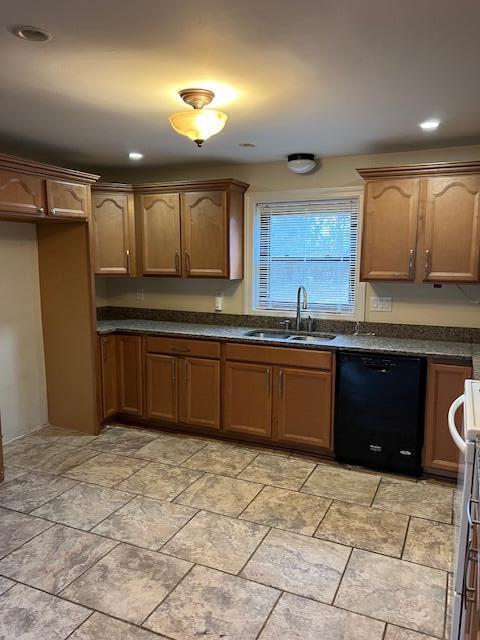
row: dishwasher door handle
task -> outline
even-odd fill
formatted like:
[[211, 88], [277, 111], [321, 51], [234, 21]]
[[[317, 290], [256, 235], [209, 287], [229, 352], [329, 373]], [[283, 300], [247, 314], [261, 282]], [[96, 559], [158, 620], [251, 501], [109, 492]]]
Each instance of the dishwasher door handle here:
[[380, 365], [367, 365], [367, 368], [372, 371], [383, 374], [388, 373], [392, 370], [391, 369], [384, 367]]

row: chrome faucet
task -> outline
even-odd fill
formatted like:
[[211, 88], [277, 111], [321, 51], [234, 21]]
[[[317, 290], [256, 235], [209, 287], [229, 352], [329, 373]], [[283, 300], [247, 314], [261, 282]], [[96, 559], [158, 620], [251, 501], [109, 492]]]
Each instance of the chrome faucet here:
[[[308, 305], [307, 298], [307, 292], [304, 286], [300, 286], [297, 291], [297, 295], [296, 318], [296, 322], [295, 327], [296, 331], [301, 331], [301, 309], [306, 310]], [[302, 294], [303, 292], [303, 302], [300, 308], [300, 303]]]

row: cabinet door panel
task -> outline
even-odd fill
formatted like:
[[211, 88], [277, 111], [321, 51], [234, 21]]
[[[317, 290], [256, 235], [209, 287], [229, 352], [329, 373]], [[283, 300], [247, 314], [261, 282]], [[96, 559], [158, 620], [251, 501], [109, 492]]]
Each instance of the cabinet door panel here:
[[177, 391], [178, 387], [177, 370], [177, 358], [170, 356], [147, 354], [146, 359], [146, 387], [147, 409], [147, 417], [170, 422], [178, 422], [178, 412]]
[[[458, 472], [458, 450], [450, 435], [448, 425], [448, 411], [452, 402], [463, 393], [465, 380], [471, 378], [472, 374], [471, 366], [458, 365], [435, 362], [429, 362], [427, 378], [427, 397], [425, 431], [424, 467], [428, 469], [448, 472], [453, 474]], [[457, 426], [462, 424], [462, 413], [460, 409], [457, 414]]]
[[331, 409], [332, 373], [312, 370], [288, 368], [275, 368], [275, 377], [276, 437], [281, 442], [306, 445], [331, 449]]
[[227, 361], [225, 365], [225, 393], [224, 397], [225, 415], [225, 430], [265, 437], [271, 437], [272, 413], [272, 366]]
[[95, 274], [131, 274], [129, 224], [129, 198], [127, 194], [117, 194], [105, 192], [93, 192], [92, 197], [92, 207], [94, 231], [95, 253]]
[[139, 416], [143, 416], [143, 375], [142, 338], [138, 336], [117, 335], [117, 342], [118, 389], [118, 408], [119, 412]]
[[455, 281], [466, 282], [479, 281], [479, 256], [480, 234], [479, 224], [480, 202], [480, 176], [461, 176], [428, 178], [425, 219], [424, 281]]
[[183, 243], [183, 258], [185, 274], [189, 277], [228, 277], [228, 262], [227, 258], [228, 236], [226, 204], [226, 192], [221, 191], [193, 192], [182, 194], [182, 221]]
[[106, 419], [117, 413], [118, 395], [118, 390], [116, 340], [115, 335], [102, 337], [100, 342], [101, 348], [101, 369], [102, 391], [102, 418]]
[[420, 179], [396, 179], [367, 182], [365, 197], [365, 212], [362, 247], [361, 280], [390, 280], [411, 281], [415, 280], [415, 261], [420, 184]]
[[180, 367], [179, 379], [180, 397], [180, 421], [185, 423], [209, 428], [220, 429], [220, 361], [195, 358], [179, 359]]
[[45, 213], [45, 207], [44, 182], [40, 177], [17, 174], [13, 172], [0, 170], [0, 211], [8, 213], [18, 213], [38, 216]]
[[143, 256], [143, 274], [149, 275], [181, 276], [180, 258], [181, 254], [180, 233], [180, 221], [179, 194], [159, 194], [157, 195], [145, 195], [141, 197], [141, 201]]
[[88, 194], [90, 189], [85, 185], [61, 181], [47, 180], [46, 185], [47, 194], [48, 214], [56, 217], [88, 218], [89, 201]]

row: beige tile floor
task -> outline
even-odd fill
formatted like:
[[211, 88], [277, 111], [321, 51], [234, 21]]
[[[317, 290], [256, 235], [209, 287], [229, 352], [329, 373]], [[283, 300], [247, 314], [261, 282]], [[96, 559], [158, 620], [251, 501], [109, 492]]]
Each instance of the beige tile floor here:
[[152, 430], [115, 426], [106, 428], [98, 438], [49, 427], [6, 446], [6, 481], [0, 485], [0, 639], [5, 640], [159, 640], [279, 640], [429, 640], [448, 637], [447, 584], [452, 567], [452, 487], [322, 463], [310, 457]]

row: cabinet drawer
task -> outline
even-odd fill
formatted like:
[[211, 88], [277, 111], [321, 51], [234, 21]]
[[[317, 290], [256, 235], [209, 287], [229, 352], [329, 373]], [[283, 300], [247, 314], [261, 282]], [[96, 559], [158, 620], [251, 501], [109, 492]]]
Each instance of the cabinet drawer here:
[[229, 360], [257, 362], [279, 365], [288, 365], [309, 368], [314, 368], [330, 370], [332, 366], [332, 353], [327, 351], [318, 351], [289, 348], [247, 345], [228, 343], [226, 346], [226, 358]]
[[148, 337], [146, 341], [146, 349], [147, 353], [158, 353], [184, 355], [201, 357], [206, 358], [220, 358], [220, 345], [218, 342], [165, 337]]

